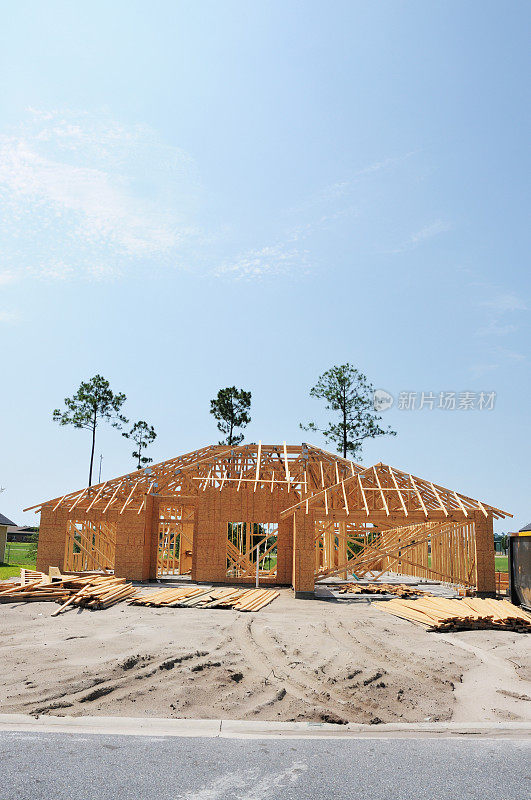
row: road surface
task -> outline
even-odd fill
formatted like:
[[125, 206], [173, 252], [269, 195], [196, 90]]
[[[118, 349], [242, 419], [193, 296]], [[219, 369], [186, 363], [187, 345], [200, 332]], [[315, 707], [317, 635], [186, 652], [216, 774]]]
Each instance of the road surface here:
[[530, 744], [523, 739], [496, 740], [485, 737], [441, 738], [323, 739], [229, 739], [62, 733], [31, 731], [1, 731], [0, 736], [0, 757], [1, 767], [0, 800], [177, 800], [310, 800], [314, 798], [348, 800], [522, 800], [531, 797]]

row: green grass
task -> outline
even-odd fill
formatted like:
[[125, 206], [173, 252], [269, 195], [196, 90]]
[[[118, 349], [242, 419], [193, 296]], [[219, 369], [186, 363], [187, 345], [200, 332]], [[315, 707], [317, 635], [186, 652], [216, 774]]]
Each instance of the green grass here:
[[[495, 555], [495, 571], [508, 572], [508, 556], [501, 556]], [[431, 554], [428, 557], [428, 567], [431, 567]]]
[[8, 542], [6, 545], [4, 558], [6, 563], [13, 564], [20, 564], [25, 566], [30, 563], [36, 559], [31, 557], [29, 555], [30, 550], [35, 547], [31, 543], [17, 542]]
[[4, 580], [11, 577], [19, 577], [21, 567], [24, 567], [28, 569], [35, 569], [35, 563], [31, 564], [12, 564], [0, 563], [0, 580]]
[[20, 573], [20, 568], [23, 567], [30, 569], [35, 569], [35, 558], [29, 557], [29, 552], [32, 545], [28, 543], [14, 542], [8, 542], [5, 549], [4, 562], [0, 562], [0, 581], [12, 577], [18, 577]]
[[495, 555], [495, 567], [496, 571], [508, 572], [508, 556], [501, 556]]

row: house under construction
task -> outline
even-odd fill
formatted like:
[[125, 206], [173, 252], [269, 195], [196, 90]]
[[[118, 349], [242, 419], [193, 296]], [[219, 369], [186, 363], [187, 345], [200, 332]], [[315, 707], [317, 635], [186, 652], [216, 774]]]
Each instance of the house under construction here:
[[114, 570], [117, 575], [138, 581], [185, 574], [197, 582], [243, 584], [256, 582], [292, 586], [299, 597], [312, 594], [317, 581], [330, 576], [374, 578], [388, 571], [476, 588], [479, 593], [495, 593], [493, 520], [511, 515], [495, 507], [382, 463], [367, 468], [311, 445], [264, 445], [260, 443], [230, 447], [213, 445], [32, 507], [41, 513], [37, 569], [45, 571], [52, 565], [67, 571]]

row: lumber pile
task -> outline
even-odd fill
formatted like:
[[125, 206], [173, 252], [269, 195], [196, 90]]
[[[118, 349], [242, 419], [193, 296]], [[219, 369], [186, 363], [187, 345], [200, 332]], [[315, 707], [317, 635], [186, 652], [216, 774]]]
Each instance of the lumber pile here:
[[8, 580], [4, 581], [0, 581], [0, 592], [7, 591], [15, 589], [18, 589], [20, 585], [17, 580], [16, 582], [12, 581], [6, 581]]
[[158, 607], [231, 608], [244, 612], [249, 611], [258, 611], [273, 601], [279, 595], [278, 591], [263, 589], [210, 588], [198, 587], [165, 589], [148, 595], [139, 595], [131, 600], [132, 604]]
[[0, 603], [53, 601], [61, 603], [61, 607], [53, 612], [52, 616], [55, 616], [68, 606], [82, 606], [94, 609], [102, 609], [129, 598], [135, 593], [134, 587], [123, 578], [116, 578], [112, 575], [68, 576], [63, 576], [58, 580], [53, 581], [47, 576], [38, 573], [39, 577], [34, 581], [18, 584], [13, 584], [0, 586]]
[[38, 580], [23, 584], [11, 584], [9, 588], [0, 587], [0, 603], [24, 602], [56, 600], [62, 601], [69, 595], [63, 588], [52, 584], [46, 579], [39, 578]]
[[182, 603], [184, 600], [196, 597], [205, 593], [204, 587], [186, 587], [168, 588], [145, 595], [138, 595], [129, 602], [136, 605], [141, 605], [153, 607], [174, 607]]
[[451, 631], [471, 629], [486, 629], [505, 630], [517, 632], [531, 632], [531, 614], [505, 600], [472, 598], [452, 599], [430, 597], [414, 600], [394, 599], [384, 604], [379, 604], [378, 608], [383, 611], [426, 626], [431, 631]]
[[341, 594], [349, 593], [356, 594], [392, 594], [404, 599], [422, 596], [431, 596], [431, 593], [405, 584], [371, 583], [365, 585], [357, 584], [343, 584], [334, 590]]

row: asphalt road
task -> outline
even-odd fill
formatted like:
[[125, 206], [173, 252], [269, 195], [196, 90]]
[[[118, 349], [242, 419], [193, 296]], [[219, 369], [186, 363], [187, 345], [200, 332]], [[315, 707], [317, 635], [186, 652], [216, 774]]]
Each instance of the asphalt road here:
[[465, 739], [340, 739], [232, 739], [105, 735], [90, 735], [25, 732], [0, 732], [0, 800], [176, 800], [309, 800], [313, 798], [348, 800], [525, 800], [531, 796], [530, 743], [523, 740]]

